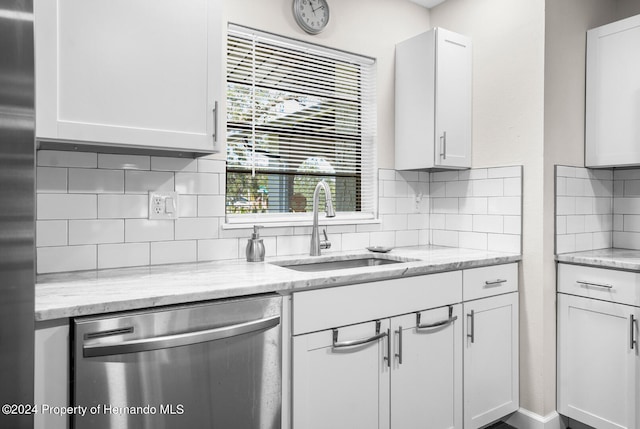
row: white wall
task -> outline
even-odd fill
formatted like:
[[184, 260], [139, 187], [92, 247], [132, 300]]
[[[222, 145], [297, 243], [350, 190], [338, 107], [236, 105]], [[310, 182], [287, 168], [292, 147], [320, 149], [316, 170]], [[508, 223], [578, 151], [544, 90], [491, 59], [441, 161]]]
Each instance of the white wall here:
[[550, 410], [555, 410], [555, 404], [544, 404], [545, 392], [554, 393], [545, 384], [545, 364], [549, 358], [544, 355], [543, 313], [541, 304], [544, 296], [542, 270], [543, 241], [540, 232], [543, 227], [543, 179], [544, 77], [544, 0], [450, 0], [431, 10], [431, 23], [472, 37], [474, 46], [473, 157], [472, 164], [474, 168], [494, 165], [515, 163], [524, 165], [523, 182], [523, 258], [521, 274], [521, 339], [521, 406], [543, 416]]
[[291, 11], [291, 0], [225, 0], [225, 12], [229, 22], [279, 34], [376, 58], [378, 75], [377, 87], [378, 93], [378, 165], [382, 168], [394, 168], [394, 62], [395, 44], [431, 28], [428, 10], [406, 0], [340, 0], [330, 1], [330, 22], [324, 32], [315, 36], [306, 35], [297, 25]]

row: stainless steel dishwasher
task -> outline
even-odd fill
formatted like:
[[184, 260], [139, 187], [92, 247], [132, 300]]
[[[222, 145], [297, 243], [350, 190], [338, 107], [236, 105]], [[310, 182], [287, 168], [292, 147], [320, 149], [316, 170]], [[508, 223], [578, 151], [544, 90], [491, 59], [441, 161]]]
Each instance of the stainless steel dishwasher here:
[[172, 307], [152, 311], [119, 313], [111, 316], [74, 318], [73, 373], [73, 427], [77, 429], [159, 429], [163, 428], [274, 429], [281, 427], [281, 298], [276, 295], [263, 295], [250, 298], [215, 301], [204, 304]]

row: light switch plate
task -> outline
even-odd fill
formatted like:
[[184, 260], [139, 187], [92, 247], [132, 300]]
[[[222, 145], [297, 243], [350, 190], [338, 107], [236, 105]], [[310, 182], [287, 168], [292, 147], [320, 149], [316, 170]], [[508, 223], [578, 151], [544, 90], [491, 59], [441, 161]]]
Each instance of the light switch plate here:
[[178, 200], [176, 192], [163, 192], [149, 191], [149, 219], [154, 220], [170, 220], [178, 218]]

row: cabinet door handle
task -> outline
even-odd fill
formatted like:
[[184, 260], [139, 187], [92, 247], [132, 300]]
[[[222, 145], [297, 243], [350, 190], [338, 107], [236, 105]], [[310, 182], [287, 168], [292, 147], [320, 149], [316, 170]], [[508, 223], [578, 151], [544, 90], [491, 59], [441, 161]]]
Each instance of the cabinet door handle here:
[[633, 350], [637, 345], [637, 341], [635, 337], [635, 328], [636, 320], [633, 314], [631, 315], [630, 316], [630, 349]]
[[427, 324], [421, 324], [421, 313], [416, 313], [416, 329], [424, 329], [438, 327], [448, 325], [456, 321], [458, 317], [452, 315], [453, 311], [453, 307], [449, 305], [449, 315], [448, 319], [447, 319], [433, 323]]
[[475, 321], [475, 317], [474, 310], [471, 310], [471, 312], [467, 314], [467, 318], [470, 319], [470, 323], [469, 332], [467, 333], [467, 337], [471, 339], [471, 343], [474, 343], [475, 337]]
[[442, 159], [446, 159], [446, 146], [447, 142], [446, 131], [444, 131], [442, 136], [440, 137], [441, 145], [441, 152], [440, 157], [441, 155]]
[[212, 135], [214, 144], [215, 143], [217, 143], [218, 129], [218, 103], [216, 100], [214, 103], [214, 107], [212, 110], [214, 126]]
[[399, 326], [399, 329], [395, 332], [398, 336], [398, 351], [399, 352], [394, 355], [398, 358], [398, 363], [402, 365], [402, 334], [403, 336], [402, 330], [402, 326]]
[[390, 329], [388, 329], [387, 332], [387, 355], [382, 359], [387, 361], [387, 365], [390, 369], [391, 365], [391, 340]]
[[608, 284], [604, 284], [591, 282], [578, 280], [576, 282], [582, 286], [589, 287], [599, 287], [603, 288], [612, 289], [614, 285]]
[[338, 329], [333, 329], [333, 341], [332, 348], [338, 348], [351, 347], [365, 344], [373, 342], [378, 340], [387, 336], [389, 334], [386, 332], [380, 332], [380, 328], [381, 322], [376, 320], [376, 334], [370, 337], [360, 339], [338, 342]]
[[485, 286], [494, 286], [499, 285], [503, 283], [505, 283], [508, 281], [505, 279], [498, 279], [494, 280], [489, 280], [485, 281]]

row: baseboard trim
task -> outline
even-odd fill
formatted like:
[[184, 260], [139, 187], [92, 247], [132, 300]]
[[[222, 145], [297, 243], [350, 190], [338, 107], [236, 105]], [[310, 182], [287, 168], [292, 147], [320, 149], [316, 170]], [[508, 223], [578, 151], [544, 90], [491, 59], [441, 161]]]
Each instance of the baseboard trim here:
[[562, 422], [558, 413], [554, 411], [546, 416], [541, 416], [523, 408], [521, 408], [511, 415], [506, 421], [506, 423], [518, 429], [564, 429], [565, 427]]

